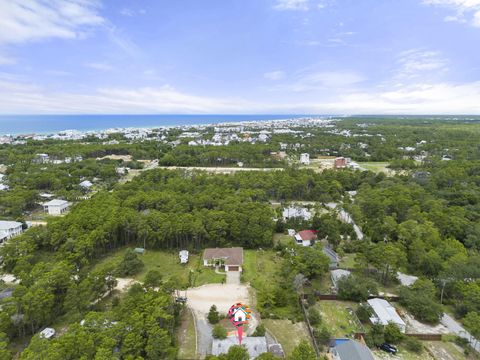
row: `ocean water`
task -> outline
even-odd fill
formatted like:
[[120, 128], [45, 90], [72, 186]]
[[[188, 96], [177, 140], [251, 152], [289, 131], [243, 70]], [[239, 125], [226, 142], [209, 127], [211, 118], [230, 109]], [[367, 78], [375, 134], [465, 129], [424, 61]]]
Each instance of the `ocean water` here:
[[134, 127], [143, 128], [161, 126], [195, 125], [206, 124], [211, 124], [227, 122], [252, 121], [261, 121], [298, 118], [313, 115], [11, 115], [2, 115], [0, 118], [0, 134], [10, 134], [14, 135], [23, 134], [45, 134], [54, 133], [65, 130], [77, 130], [81, 131], [102, 130], [110, 128], [123, 128]]

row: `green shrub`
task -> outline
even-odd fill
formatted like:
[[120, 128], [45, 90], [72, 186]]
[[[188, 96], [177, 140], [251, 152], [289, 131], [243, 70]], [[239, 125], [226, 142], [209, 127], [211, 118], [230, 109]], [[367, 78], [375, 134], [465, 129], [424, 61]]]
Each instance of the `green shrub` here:
[[372, 311], [370, 306], [366, 304], [362, 304], [357, 308], [356, 313], [356, 314], [358, 318], [362, 323], [366, 323], [370, 321], [369, 320], [372, 314]]
[[259, 324], [255, 330], [255, 332], [253, 334], [254, 337], [258, 337], [265, 336], [266, 330], [264, 325], [263, 324]]
[[370, 295], [374, 295], [378, 294], [377, 284], [371, 279], [353, 275], [341, 277], [337, 283], [338, 293], [338, 297], [343, 300], [349, 300], [359, 302], [367, 300]]
[[219, 321], [219, 313], [218, 313], [216, 305], [212, 305], [210, 309], [207, 317], [210, 324], [217, 324]]
[[401, 331], [398, 326], [393, 323], [390, 323], [385, 326], [384, 331], [385, 342], [396, 344], [402, 341], [404, 337], [404, 335]]
[[212, 336], [216, 339], [225, 339], [227, 336], [227, 331], [224, 327], [219, 324], [218, 324], [214, 326], [212, 332]]
[[407, 336], [403, 341], [403, 344], [407, 350], [413, 352], [417, 353], [421, 353], [423, 350], [423, 345], [420, 340], [419, 340], [416, 338]]
[[144, 265], [142, 261], [138, 258], [137, 254], [132, 249], [128, 249], [125, 254], [124, 257], [118, 266], [116, 272], [118, 276], [129, 276], [134, 275], [141, 271]]
[[320, 312], [315, 308], [310, 308], [308, 311], [308, 319], [312, 327], [314, 327], [322, 322], [322, 318]]

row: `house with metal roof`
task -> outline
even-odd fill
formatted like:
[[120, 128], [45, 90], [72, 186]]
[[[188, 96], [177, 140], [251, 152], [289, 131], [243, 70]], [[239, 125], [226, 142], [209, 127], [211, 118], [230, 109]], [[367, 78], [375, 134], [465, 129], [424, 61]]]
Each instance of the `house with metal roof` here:
[[375, 360], [370, 350], [367, 346], [363, 344], [358, 341], [351, 339], [336, 339], [332, 341], [331, 346], [329, 351], [333, 359], [334, 360]]
[[394, 307], [387, 301], [383, 299], [378, 298], [368, 299], [367, 302], [373, 310], [373, 316], [369, 319], [373, 324], [377, 324], [386, 325], [390, 323], [393, 323], [398, 326], [401, 332], [405, 333], [406, 329], [406, 324], [399, 315]]
[[23, 230], [22, 223], [13, 221], [1, 221], [0, 219], [0, 243], [2, 243], [7, 240], [13, 237], [21, 234]]

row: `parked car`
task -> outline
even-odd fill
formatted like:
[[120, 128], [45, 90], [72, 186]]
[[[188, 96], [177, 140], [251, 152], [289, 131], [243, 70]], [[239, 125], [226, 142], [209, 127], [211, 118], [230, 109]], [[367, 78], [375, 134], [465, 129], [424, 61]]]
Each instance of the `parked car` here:
[[380, 349], [388, 353], [394, 354], [398, 353], [396, 352], [398, 351], [396, 347], [392, 345], [387, 343], [384, 343], [379, 346]]

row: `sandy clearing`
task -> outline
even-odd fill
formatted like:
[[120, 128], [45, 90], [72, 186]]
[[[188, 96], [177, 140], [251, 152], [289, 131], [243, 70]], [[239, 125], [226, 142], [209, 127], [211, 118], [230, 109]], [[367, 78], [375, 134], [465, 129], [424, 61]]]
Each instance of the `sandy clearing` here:
[[224, 284], [208, 284], [196, 288], [192, 288], [187, 290], [188, 305], [196, 314], [200, 318], [205, 318], [211, 306], [215, 304], [219, 312], [226, 314], [232, 305], [238, 302], [243, 302], [248, 304], [250, 300], [248, 286], [246, 285]]
[[1, 275], [0, 276], [0, 280], [2, 280], [6, 283], [14, 283], [18, 282], [14, 275], [10, 274], [3, 274]]
[[116, 278], [117, 282], [117, 287], [116, 285], [115, 290], [117, 290], [121, 292], [128, 290], [132, 285], [139, 282], [133, 279], [127, 278]]
[[430, 334], [447, 334], [452, 332], [449, 329], [440, 323], [434, 326], [428, 324], [422, 323], [414, 319], [412, 315], [404, 312], [403, 317], [407, 325], [407, 333]]

